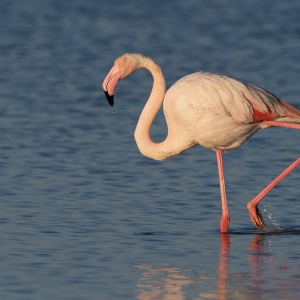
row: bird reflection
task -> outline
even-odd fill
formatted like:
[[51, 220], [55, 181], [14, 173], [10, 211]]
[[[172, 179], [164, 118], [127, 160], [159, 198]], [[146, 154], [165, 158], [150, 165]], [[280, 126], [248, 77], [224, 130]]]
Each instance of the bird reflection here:
[[[255, 234], [253, 238], [249, 242], [247, 258], [245, 263], [250, 269], [245, 273], [234, 273], [229, 271], [229, 263], [235, 258], [230, 256], [230, 234], [220, 234], [220, 241], [219, 261], [216, 267], [216, 272], [212, 275], [202, 271], [197, 271], [185, 270], [168, 265], [158, 268], [148, 264], [141, 264], [137, 266], [142, 272], [141, 277], [137, 283], [137, 292], [136, 299], [143, 300], [156, 300], [160, 299], [165, 300], [206, 299], [218, 299], [222, 300], [229, 299], [244, 299], [255, 300], [259, 298], [267, 291], [272, 296], [279, 292], [276, 288], [272, 291], [266, 288], [266, 280], [270, 279], [273, 280], [276, 286], [277, 282], [282, 285], [285, 292], [289, 289], [290, 285], [295, 287], [298, 283], [291, 280], [285, 280], [285, 287], [277, 271], [280, 266], [276, 264], [275, 256], [270, 249], [274, 236], [263, 234]], [[192, 297], [188, 296], [186, 291], [193, 291], [197, 294]], [[295, 296], [300, 289], [291, 291], [291, 297]], [[204, 288], [198, 287], [202, 285]]]
[[228, 261], [229, 257], [230, 241], [229, 235], [225, 234], [221, 234], [220, 237], [221, 244], [219, 257], [220, 256], [218, 272], [219, 277], [218, 278], [218, 289], [219, 299], [226, 299], [225, 297], [227, 289], [228, 281]]
[[[196, 283], [187, 276], [181, 274], [183, 270], [178, 268], [174, 268], [169, 266], [165, 266], [161, 268], [155, 268], [150, 265], [145, 264], [141, 264], [136, 267], [143, 270], [142, 278], [139, 281], [137, 285], [139, 292], [137, 299], [144, 300], [160, 299], [169, 300], [181, 300], [186, 299], [182, 287]], [[156, 280], [156, 277], [161, 278]]]

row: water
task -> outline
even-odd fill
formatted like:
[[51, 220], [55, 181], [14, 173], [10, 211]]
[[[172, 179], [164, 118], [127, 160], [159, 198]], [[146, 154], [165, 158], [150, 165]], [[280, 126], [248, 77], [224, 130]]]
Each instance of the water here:
[[[224, 155], [231, 222], [229, 235], [219, 235], [220, 204], [217, 171], [214, 152], [198, 147], [162, 163], [150, 160], [140, 155], [132, 138], [137, 119], [151, 89], [151, 77], [145, 70], [134, 74], [118, 86], [113, 110], [107, 103], [101, 88], [101, 83], [116, 57], [126, 52], [139, 52], [154, 58], [164, 70], [168, 86], [184, 75], [200, 70], [222, 72], [261, 85], [300, 108], [299, 63], [300, 36], [299, 19], [300, 5], [298, 1], [272, 1], [272, 5], [261, 1], [109, 1], [1, 0], [0, 5], [0, 66], [1, 189], [0, 240], [0, 299], [284, 299], [298, 299], [300, 271], [300, 235], [295, 232], [268, 234], [256, 230], [249, 219], [245, 204], [299, 155], [299, 131], [276, 128], [260, 131], [240, 149]], [[282, 228], [299, 228], [299, 172], [297, 168], [271, 192], [263, 201]], [[166, 132], [164, 120], [161, 112], [154, 124], [152, 133], [155, 140], [162, 140]]]
[[269, 211], [267, 207], [263, 205], [263, 211], [266, 213], [267, 217], [263, 218], [265, 223], [267, 223], [267, 227], [266, 225], [263, 229], [269, 232], [282, 232], [283, 230], [278, 222], [276, 222], [275, 218], [272, 212]]

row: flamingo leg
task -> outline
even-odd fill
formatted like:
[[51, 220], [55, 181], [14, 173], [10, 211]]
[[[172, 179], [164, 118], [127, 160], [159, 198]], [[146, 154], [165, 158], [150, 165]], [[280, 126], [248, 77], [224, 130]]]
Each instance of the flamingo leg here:
[[222, 156], [222, 151], [218, 150], [216, 150], [216, 154], [218, 169], [219, 179], [220, 185], [221, 199], [222, 211], [222, 215], [220, 223], [220, 232], [223, 233], [227, 233], [230, 222], [230, 219], [228, 207], [226, 192], [225, 180], [223, 163]]
[[300, 124], [295, 123], [291, 123], [278, 121], [264, 121], [259, 123], [263, 125], [275, 126], [287, 128], [297, 129], [300, 130]]
[[253, 223], [257, 228], [261, 229], [264, 227], [264, 223], [261, 215], [258, 209], [258, 204], [267, 193], [277, 184], [287, 175], [300, 164], [300, 158], [299, 158], [281, 173], [266, 187], [255, 197], [247, 204], [247, 206], [250, 216], [250, 218]]
[[[300, 158], [299, 158], [287, 168], [280, 174], [266, 187], [255, 197], [247, 204], [247, 208], [249, 212], [251, 221], [252, 221], [255, 226], [260, 229], [263, 229], [264, 225], [263, 219], [261, 214], [260, 213], [258, 208], [258, 204], [267, 193], [277, 184], [287, 175], [295, 168], [300, 164]], [[292, 123], [275, 121], [265, 121], [260, 123], [265, 125], [276, 126], [295, 129], [300, 129], [300, 124], [296, 124]]]

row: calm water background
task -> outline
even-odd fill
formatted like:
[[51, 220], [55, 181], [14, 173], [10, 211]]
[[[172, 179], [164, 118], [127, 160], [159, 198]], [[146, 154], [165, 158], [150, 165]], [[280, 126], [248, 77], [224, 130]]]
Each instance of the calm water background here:
[[[278, 173], [299, 156], [300, 131], [275, 128], [260, 131], [241, 148], [224, 155], [228, 194], [232, 222], [229, 235], [219, 235], [220, 203], [215, 153], [198, 146], [181, 155], [164, 162], [153, 161], [140, 155], [133, 139], [133, 134], [138, 117], [151, 89], [152, 81], [150, 74], [142, 70], [120, 83], [116, 92], [114, 109], [109, 107], [101, 89], [101, 83], [116, 57], [126, 52], [139, 52], [154, 58], [164, 70], [168, 86], [184, 75], [200, 70], [225, 73], [261, 85], [300, 109], [300, 40], [300, 1], [219, 0], [125, 1], [0, 0], [0, 126], [1, 132], [0, 187], [0, 299], [281, 299], [298, 299], [300, 291], [300, 234], [267, 235], [256, 230], [251, 223], [245, 205]], [[262, 201], [283, 227], [300, 227], [299, 179], [299, 167]], [[161, 112], [155, 121], [152, 132], [154, 140], [162, 140], [166, 133], [164, 118]]]

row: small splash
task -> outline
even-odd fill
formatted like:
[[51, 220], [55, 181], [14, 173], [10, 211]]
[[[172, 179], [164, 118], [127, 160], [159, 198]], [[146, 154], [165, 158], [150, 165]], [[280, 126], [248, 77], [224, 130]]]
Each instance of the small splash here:
[[272, 212], [270, 212], [266, 206], [262, 205], [261, 206], [265, 214], [266, 219], [265, 217], [264, 219], [265, 225], [263, 229], [268, 232], [281, 232], [282, 230], [279, 223], [275, 221], [275, 218]]

